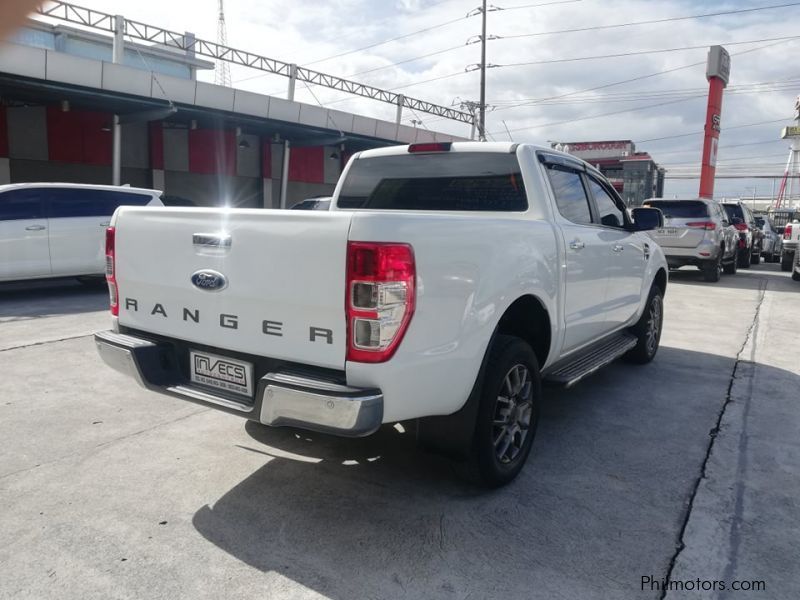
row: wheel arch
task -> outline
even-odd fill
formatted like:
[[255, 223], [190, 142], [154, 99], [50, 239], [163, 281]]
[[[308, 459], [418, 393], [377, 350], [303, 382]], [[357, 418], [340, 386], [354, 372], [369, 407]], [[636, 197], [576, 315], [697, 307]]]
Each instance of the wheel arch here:
[[500, 318], [494, 333], [496, 334], [517, 336], [525, 341], [532, 347], [539, 363], [540, 368], [544, 367], [551, 352], [552, 340], [552, 321], [545, 305], [539, 298], [531, 294], [521, 296], [511, 303]]

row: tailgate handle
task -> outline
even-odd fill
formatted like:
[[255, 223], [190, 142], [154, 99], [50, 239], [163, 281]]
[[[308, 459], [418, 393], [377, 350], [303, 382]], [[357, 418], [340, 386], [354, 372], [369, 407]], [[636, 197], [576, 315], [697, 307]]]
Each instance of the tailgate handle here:
[[216, 248], [230, 248], [232, 240], [230, 234], [199, 233], [195, 233], [193, 236], [193, 245], [198, 246]]

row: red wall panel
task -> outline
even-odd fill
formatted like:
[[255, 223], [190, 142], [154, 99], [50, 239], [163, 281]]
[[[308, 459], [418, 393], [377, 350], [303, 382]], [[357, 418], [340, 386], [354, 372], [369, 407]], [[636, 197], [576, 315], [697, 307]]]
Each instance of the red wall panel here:
[[197, 130], [189, 130], [189, 170], [195, 173], [236, 175], [236, 139], [233, 131], [195, 129]]
[[113, 116], [105, 113], [75, 110], [64, 112], [58, 106], [50, 106], [47, 110], [47, 130], [49, 159], [53, 161], [71, 162], [87, 164], [104, 165], [110, 165], [112, 152], [112, 135], [110, 129]]
[[7, 121], [7, 112], [5, 106], [0, 106], [0, 157], [7, 157], [9, 154], [8, 132]]
[[80, 119], [82, 129], [83, 151], [83, 160], [84, 164], [103, 165], [110, 165], [112, 161], [113, 134], [110, 130], [113, 115], [95, 112], [81, 112]]
[[325, 147], [299, 147], [290, 149], [289, 172], [289, 181], [312, 183], [324, 183], [324, 163], [325, 157], [324, 153]]
[[150, 168], [164, 170], [164, 153], [163, 130], [162, 121], [148, 123], [149, 129]]

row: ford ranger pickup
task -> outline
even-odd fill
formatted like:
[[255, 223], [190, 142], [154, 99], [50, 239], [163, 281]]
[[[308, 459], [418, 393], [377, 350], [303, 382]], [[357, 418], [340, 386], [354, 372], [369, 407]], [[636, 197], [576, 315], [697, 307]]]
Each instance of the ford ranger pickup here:
[[663, 226], [662, 212], [653, 208], [628, 209], [599, 171], [570, 155], [527, 144], [466, 142], [418, 144], [365, 151], [352, 156], [337, 185], [329, 211], [119, 207], [107, 232], [107, 272], [113, 329], [95, 334], [96, 345], [104, 361], [148, 389], [272, 426], [289, 426], [344, 436], [366, 436], [385, 424], [409, 421], [422, 446], [460, 458], [485, 485], [497, 486], [511, 481], [525, 465], [536, 429], [543, 381], [568, 387], [619, 357], [641, 364], [653, 360], [659, 346], [668, 269], [663, 252], [644, 231]]

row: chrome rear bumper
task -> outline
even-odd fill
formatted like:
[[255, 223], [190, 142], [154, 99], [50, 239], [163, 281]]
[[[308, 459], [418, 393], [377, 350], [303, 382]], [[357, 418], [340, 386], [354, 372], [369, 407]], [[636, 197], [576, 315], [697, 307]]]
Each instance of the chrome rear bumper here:
[[183, 375], [169, 345], [122, 333], [105, 331], [95, 334], [95, 343], [102, 360], [112, 368], [131, 377], [147, 389], [215, 408], [272, 426], [291, 426], [348, 437], [358, 437], [371, 434], [381, 426], [383, 415], [383, 397], [380, 390], [356, 388], [306, 376], [283, 372], [270, 372], [259, 378], [253, 403], [242, 402], [229, 395], [220, 395], [213, 390], [190, 383]]

